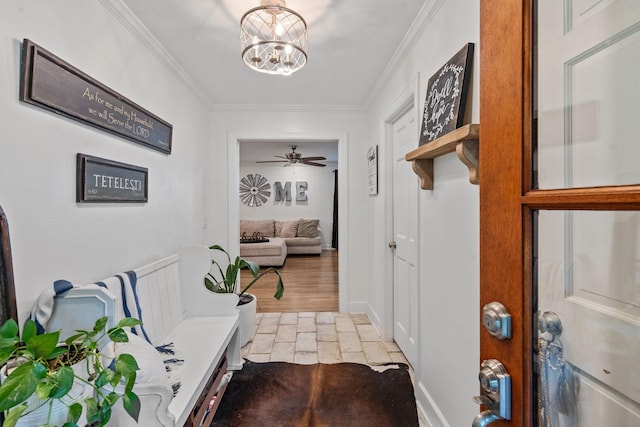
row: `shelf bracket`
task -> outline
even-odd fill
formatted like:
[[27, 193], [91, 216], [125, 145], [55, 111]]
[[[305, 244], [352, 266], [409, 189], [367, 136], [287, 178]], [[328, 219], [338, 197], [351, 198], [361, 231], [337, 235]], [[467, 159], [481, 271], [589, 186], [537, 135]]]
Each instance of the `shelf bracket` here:
[[420, 179], [420, 185], [421, 189], [426, 190], [433, 190], [434, 175], [433, 168], [433, 159], [418, 159], [413, 161], [412, 160], [412, 165], [413, 171], [417, 174]]
[[478, 171], [479, 161], [479, 146], [477, 140], [469, 140], [467, 141], [463, 141], [457, 144], [456, 151], [458, 158], [466, 165], [469, 170], [469, 180], [471, 184], [479, 185], [479, 175]]

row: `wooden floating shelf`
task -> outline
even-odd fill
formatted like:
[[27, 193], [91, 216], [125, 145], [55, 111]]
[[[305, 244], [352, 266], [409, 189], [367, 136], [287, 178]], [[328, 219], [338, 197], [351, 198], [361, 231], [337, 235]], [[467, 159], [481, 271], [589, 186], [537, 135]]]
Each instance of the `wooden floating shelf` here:
[[437, 139], [415, 149], [405, 155], [405, 160], [412, 162], [412, 166], [414, 171], [420, 178], [422, 189], [433, 190], [434, 175], [433, 170], [433, 159], [438, 157], [455, 151], [460, 159], [469, 169], [469, 181], [473, 184], [479, 184], [479, 124], [468, 124], [457, 129]]

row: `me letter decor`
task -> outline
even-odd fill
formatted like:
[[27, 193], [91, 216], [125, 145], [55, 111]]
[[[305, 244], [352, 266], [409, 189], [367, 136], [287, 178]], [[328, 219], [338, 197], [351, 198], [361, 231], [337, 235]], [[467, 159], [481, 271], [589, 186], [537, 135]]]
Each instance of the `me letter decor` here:
[[84, 123], [165, 153], [171, 154], [172, 132], [172, 125], [159, 118], [118, 93], [87, 75], [26, 38], [23, 43], [20, 89], [20, 100]]
[[420, 140], [420, 146], [428, 143], [454, 130], [463, 125], [467, 93], [470, 78], [474, 47], [473, 43], [468, 43], [435, 74], [429, 79], [425, 103]]
[[76, 201], [80, 203], [93, 202], [106, 202], [143, 203], [148, 201], [148, 169], [136, 166], [78, 153], [77, 158], [77, 194]]

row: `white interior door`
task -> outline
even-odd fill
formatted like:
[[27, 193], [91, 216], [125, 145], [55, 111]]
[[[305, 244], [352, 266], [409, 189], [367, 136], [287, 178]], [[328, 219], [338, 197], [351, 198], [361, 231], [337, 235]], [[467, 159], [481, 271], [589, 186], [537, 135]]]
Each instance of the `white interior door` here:
[[418, 193], [418, 181], [409, 164], [404, 158], [405, 154], [417, 146], [416, 116], [414, 108], [410, 108], [392, 124], [393, 178], [393, 233], [396, 246], [394, 253], [394, 339], [410, 363], [415, 366], [417, 359], [417, 350], [416, 341], [418, 326], [418, 211], [417, 207]]
[[[538, 237], [538, 312], [541, 317], [538, 339], [540, 394], [539, 425], [548, 426], [640, 426], [640, 213], [632, 211], [602, 211], [540, 210], [537, 223]], [[640, 87], [637, 83], [640, 67], [640, 2], [635, 0], [538, 0], [538, 183], [540, 189], [560, 189], [637, 184], [640, 180], [640, 146], [637, 142], [636, 116], [640, 110]]]

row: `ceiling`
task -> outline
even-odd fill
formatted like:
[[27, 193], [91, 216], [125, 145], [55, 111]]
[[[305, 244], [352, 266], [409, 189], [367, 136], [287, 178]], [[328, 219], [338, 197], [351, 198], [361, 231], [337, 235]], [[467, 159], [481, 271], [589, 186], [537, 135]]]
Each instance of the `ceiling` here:
[[287, 0], [287, 6], [302, 15], [308, 24], [309, 60], [303, 69], [289, 76], [277, 76], [258, 73], [243, 65], [240, 52], [239, 21], [245, 12], [260, 4], [260, 0], [121, 0], [161, 45], [210, 105], [271, 106], [275, 105], [336, 106], [362, 107], [366, 105], [371, 94], [426, 0]]

